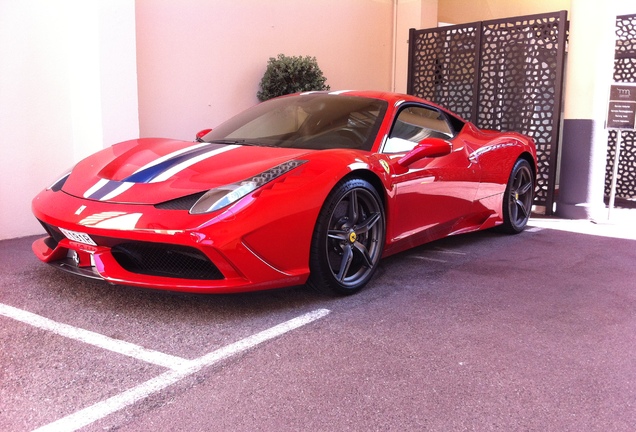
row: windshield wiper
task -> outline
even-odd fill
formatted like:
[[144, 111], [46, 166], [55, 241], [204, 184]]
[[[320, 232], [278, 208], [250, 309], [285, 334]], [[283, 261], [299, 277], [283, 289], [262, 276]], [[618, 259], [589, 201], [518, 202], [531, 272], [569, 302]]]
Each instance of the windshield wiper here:
[[[221, 139], [213, 139], [215, 140], [205, 141], [208, 143], [222, 144], [233, 145], [246, 145], [245, 140], [241, 140]], [[246, 144], [249, 145], [251, 144]]]
[[267, 147], [275, 147], [275, 145], [266, 144], [261, 142], [250, 142], [245, 139], [238, 139], [234, 140], [230, 139], [214, 139], [206, 142], [209, 143], [223, 144], [232, 145], [256, 146]]

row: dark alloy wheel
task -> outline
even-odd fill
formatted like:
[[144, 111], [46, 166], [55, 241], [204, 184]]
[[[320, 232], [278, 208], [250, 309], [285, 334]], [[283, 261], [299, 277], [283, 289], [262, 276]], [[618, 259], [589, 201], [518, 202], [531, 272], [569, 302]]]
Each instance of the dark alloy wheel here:
[[525, 228], [530, 216], [532, 207], [534, 190], [534, 178], [533, 171], [529, 163], [523, 159], [518, 159], [511, 172], [507, 187], [505, 193], [503, 203], [503, 214], [504, 222], [500, 229], [507, 233], [514, 234], [522, 232]]
[[357, 292], [370, 280], [377, 268], [382, 254], [385, 238], [385, 216], [382, 201], [374, 187], [365, 180], [354, 178], [340, 182], [327, 198], [320, 213], [313, 235], [310, 264], [311, 275], [308, 284], [317, 290], [323, 292], [341, 294], [351, 294]]

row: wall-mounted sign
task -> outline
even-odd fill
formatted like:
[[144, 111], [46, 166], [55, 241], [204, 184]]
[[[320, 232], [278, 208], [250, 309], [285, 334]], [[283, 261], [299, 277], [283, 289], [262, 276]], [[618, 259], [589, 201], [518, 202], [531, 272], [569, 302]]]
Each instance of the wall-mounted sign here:
[[610, 92], [608, 114], [606, 128], [617, 130], [617, 138], [612, 172], [612, 176], [608, 209], [608, 219], [611, 219], [611, 213], [615, 202], [616, 188], [621, 150], [622, 130], [636, 130], [636, 83], [617, 83], [610, 86]]
[[632, 84], [623, 83], [611, 85], [607, 121], [607, 129], [636, 130], [636, 83]]

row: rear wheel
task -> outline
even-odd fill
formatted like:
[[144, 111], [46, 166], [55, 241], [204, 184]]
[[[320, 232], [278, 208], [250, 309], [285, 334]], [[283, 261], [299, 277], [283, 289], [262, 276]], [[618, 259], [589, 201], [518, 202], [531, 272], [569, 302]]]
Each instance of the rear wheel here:
[[352, 294], [360, 290], [371, 278], [377, 269], [383, 251], [385, 235], [385, 216], [382, 202], [375, 188], [365, 180], [355, 178], [340, 182], [328, 196], [320, 213], [313, 235], [310, 262], [311, 275], [308, 284], [318, 291], [333, 294]]
[[514, 165], [509, 178], [503, 201], [503, 215], [504, 223], [500, 227], [503, 232], [514, 234], [522, 232], [525, 228], [531, 213], [534, 190], [534, 178], [533, 171], [529, 163], [523, 159], [518, 159]]

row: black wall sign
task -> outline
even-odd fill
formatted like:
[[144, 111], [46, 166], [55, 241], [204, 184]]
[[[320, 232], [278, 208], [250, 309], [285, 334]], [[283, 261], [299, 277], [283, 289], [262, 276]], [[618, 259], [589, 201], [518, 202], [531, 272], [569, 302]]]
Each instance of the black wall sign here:
[[610, 96], [607, 121], [607, 129], [636, 130], [636, 84], [616, 84], [610, 86]]

